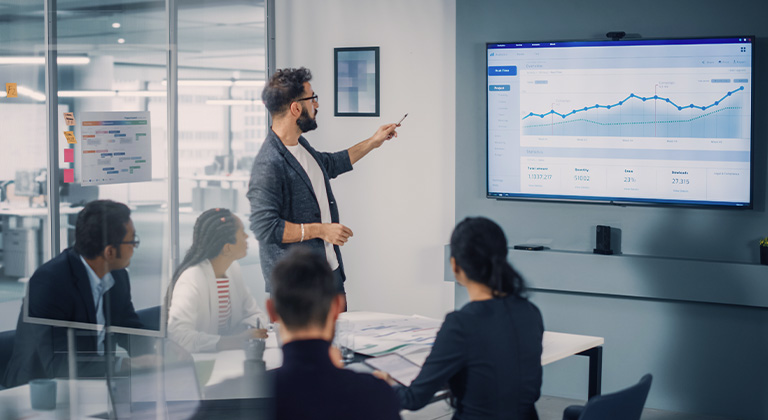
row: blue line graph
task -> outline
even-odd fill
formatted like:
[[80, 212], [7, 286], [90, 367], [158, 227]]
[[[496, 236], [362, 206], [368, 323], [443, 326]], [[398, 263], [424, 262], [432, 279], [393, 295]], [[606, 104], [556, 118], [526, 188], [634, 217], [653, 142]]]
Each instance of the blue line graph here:
[[[523, 135], [607, 136], [660, 137], [681, 138], [747, 138], [749, 134], [748, 118], [743, 115], [743, 97], [739, 99], [733, 97], [745, 90], [744, 85], [723, 94], [720, 98], [708, 104], [681, 104], [670, 98], [657, 95], [649, 96], [642, 96], [632, 93], [623, 99], [613, 104], [599, 104], [573, 109], [567, 113], [559, 112], [553, 109], [545, 113], [528, 112], [523, 118]], [[578, 114], [578, 118], [572, 116]]]
[[575, 109], [566, 114], [561, 114], [553, 109], [544, 114], [530, 113], [523, 118], [523, 120], [533, 116], [537, 116], [542, 118], [552, 114], [565, 118], [576, 113], [601, 108], [609, 109], [623, 105], [626, 102], [631, 99], [636, 98], [645, 102], [649, 100], [657, 100], [664, 101], [674, 106], [679, 110], [691, 108], [696, 108], [702, 110], [706, 110], [712, 107], [717, 106], [725, 99], [737, 92], [744, 90], [744, 85], [734, 90], [726, 93], [723, 97], [709, 105], [705, 106], [699, 106], [692, 104], [681, 106], [670, 100], [672, 99], [662, 97], [655, 95], [651, 97], [642, 97], [632, 93], [626, 98], [612, 105], [596, 105], [579, 109]]

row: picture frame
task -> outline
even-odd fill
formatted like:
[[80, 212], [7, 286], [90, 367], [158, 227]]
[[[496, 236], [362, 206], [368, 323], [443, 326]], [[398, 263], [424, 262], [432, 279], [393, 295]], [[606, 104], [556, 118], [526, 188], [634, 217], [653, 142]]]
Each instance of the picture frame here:
[[380, 70], [379, 47], [346, 47], [344, 48], [334, 48], [334, 116], [367, 117], [380, 117]]

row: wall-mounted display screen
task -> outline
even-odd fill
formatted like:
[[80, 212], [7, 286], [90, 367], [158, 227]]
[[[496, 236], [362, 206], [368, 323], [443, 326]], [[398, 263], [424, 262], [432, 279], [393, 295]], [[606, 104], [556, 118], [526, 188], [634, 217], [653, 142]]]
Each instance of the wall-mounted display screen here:
[[752, 203], [752, 156], [753, 36], [727, 38], [487, 44], [487, 197], [498, 198], [591, 201], [630, 203], [749, 207]]

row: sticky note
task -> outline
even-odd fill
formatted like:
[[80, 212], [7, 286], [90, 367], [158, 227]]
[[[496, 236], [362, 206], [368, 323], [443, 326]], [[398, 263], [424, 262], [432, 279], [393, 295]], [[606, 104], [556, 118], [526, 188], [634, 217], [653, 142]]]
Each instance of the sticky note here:
[[63, 172], [64, 183], [73, 183], [74, 181], [74, 169], [64, 169]]
[[65, 131], [64, 134], [68, 143], [71, 144], [75, 144], [78, 142], [77, 141], [73, 132], [71, 131]]
[[64, 162], [67, 163], [73, 163], [74, 161], [74, 149], [64, 149]]
[[17, 83], [6, 83], [6, 88], [7, 98], [17, 98], [18, 96], [17, 87]]
[[65, 124], [69, 126], [73, 126], [77, 124], [76, 123], [73, 112], [64, 112], [63, 115], [65, 119]]

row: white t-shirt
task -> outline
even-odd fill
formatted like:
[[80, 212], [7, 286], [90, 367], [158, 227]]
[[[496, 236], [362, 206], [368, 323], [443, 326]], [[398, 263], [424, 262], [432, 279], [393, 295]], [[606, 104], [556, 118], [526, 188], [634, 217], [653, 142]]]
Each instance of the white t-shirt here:
[[[285, 146], [297, 160], [305, 171], [311, 183], [320, 209], [321, 223], [332, 223], [327, 191], [325, 185], [325, 180], [322, 171], [317, 162], [307, 150], [299, 144], [292, 146]], [[324, 242], [327, 260], [332, 270], [336, 270], [339, 266], [338, 260], [332, 243]]]

